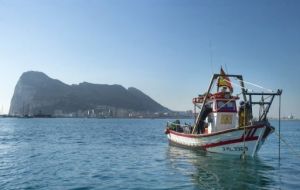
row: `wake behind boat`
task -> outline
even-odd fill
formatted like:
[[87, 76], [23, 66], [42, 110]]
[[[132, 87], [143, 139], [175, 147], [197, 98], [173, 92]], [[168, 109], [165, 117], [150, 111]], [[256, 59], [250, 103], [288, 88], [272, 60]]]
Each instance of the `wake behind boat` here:
[[[194, 111], [196, 114], [196, 107], [200, 110], [195, 120], [195, 125], [182, 125], [179, 120], [172, 122], [168, 122], [165, 133], [167, 134], [170, 144], [188, 148], [226, 154], [255, 156], [267, 138], [274, 130], [268, 121], [267, 115], [275, 96], [281, 95], [282, 91], [277, 89], [277, 92], [249, 92], [245, 87], [242, 75], [227, 75], [222, 68], [220, 74], [214, 74], [211, 80], [207, 93], [200, 95], [196, 98], [193, 99]], [[230, 79], [237, 79], [239, 82], [240, 92], [237, 96], [233, 95], [233, 88]], [[259, 105], [259, 108], [258, 115], [256, 119], [253, 116], [253, 106]], [[217, 80], [217, 87], [216, 92], [212, 93], [214, 84]], [[237, 105], [237, 101], [241, 99], [239, 107]]]

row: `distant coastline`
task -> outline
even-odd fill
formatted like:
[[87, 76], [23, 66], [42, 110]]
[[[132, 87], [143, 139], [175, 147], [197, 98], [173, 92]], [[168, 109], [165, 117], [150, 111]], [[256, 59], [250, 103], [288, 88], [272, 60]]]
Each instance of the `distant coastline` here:
[[115, 117], [151, 117], [149, 118], [155, 117], [178, 116], [177, 111], [173, 111], [163, 106], [139, 89], [133, 87], [125, 88], [121, 85], [116, 84], [112, 85], [104, 84], [96, 84], [85, 82], [69, 85], [62, 82], [56, 79], [51, 78], [42, 72], [34, 71], [29, 71], [23, 73], [16, 84], [9, 111], [9, 116], [18, 117], [81, 117], [94, 117], [98, 118]]
[[[299, 118], [295, 118], [291, 119], [283, 117], [282, 119], [281, 117], [281, 121], [300, 121], [300, 119]], [[273, 120], [278, 120], [278, 118], [271, 118], [268, 120], [275, 121]]]
[[16, 118], [25, 119], [42, 118], [74, 118], [74, 119], [78, 118], [95, 119], [180, 119], [194, 119], [194, 117], [189, 115], [174, 115], [156, 116], [147, 116], [129, 117], [81, 117], [75, 116], [77, 117], [67, 116], [54, 116], [50, 115], [36, 116], [26, 116], [14, 115], [2, 114], [4, 115], [0, 115], [0, 118]]
[[[118, 117], [109, 117], [89, 116], [65, 116], [45, 115], [33, 115], [35, 116], [28, 115], [30, 116], [26, 115], [22, 116], [23, 115], [16, 115], [2, 114], [1, 113], [0, 118], [19, 118], [24, 119], [37, 118], [77, 118], [96, 119], [180, 119], [194, 119], [193, 115], [190, 114], [190, 112], [177, 112], [177, 114], [159, 115], [151, 115], [138, 116]], [[300, 121], [300, 119], [298, 118], [294, 118], [292, 119], [284, 117], [280, 119], [282, 120], [280, 121]], [[278, 118], [269, 118], [270, 121], [278, 121]]]

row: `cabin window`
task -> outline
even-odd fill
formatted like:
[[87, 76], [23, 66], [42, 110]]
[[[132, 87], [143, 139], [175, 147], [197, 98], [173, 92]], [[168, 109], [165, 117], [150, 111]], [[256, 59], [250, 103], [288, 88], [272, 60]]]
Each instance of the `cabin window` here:
[[213, 102], [210, 102], [206, 103], [207, 107], [212, 108], [213, 108]]
[[217, 111], [222, 112], [236, 112], [236, 105], [235, 101], [230, 101], [230, 102], [223, 100], [225, 101], [219, 101], [221, 100], [217, 101]]

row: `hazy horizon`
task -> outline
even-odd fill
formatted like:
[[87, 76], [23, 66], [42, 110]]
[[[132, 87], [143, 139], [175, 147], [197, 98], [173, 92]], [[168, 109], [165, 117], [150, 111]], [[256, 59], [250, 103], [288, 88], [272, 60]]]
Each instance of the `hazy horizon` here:
[[[300, 91], [298, 83], [300, 79], [300, 34], [299, 10], [300, 5], [299, 1], [209, 1], [143, 1], [131, 0], [123, 1], [119, 0], [107, 1], [57, 1], [53, 0], [45, 1], [0, 1], [0, 68], [0, 100], [1, 112], [7, 113], [16, 83], [23, 72], [31, 70], [43, 72], [52, 78], [57, 79], [67, 84], [77, 84], [83, 81], [100, 84], [119, 84], [127, 88], [132, 86], [141, 90], [162, 105], [172, 110], [186, 111], [193, 108], [192, 99], [207, 90], [212, 73], [219, 73], [221, 65], [229, 74], [242, 74], [245, 80], [273, 90], [283, 89], [282, 104], [282, 116], [293, 114], [300, 118], [298, 95]], [[273, 118], [277, 116], [277, 98], [270, 113]]]

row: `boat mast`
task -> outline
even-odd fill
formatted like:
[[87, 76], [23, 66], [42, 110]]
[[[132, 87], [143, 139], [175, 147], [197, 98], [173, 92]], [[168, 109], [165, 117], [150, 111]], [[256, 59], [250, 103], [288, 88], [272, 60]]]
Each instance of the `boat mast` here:
[[236, 78], [239, 80], [242, 93], [244, 101], [245, 102], [247, 102], [246, 90], [245, 87], [242, 75], [236, 75]]

